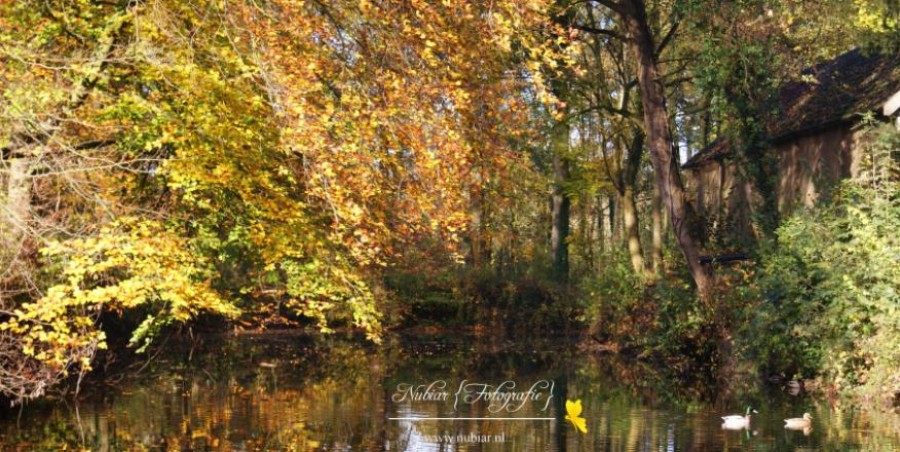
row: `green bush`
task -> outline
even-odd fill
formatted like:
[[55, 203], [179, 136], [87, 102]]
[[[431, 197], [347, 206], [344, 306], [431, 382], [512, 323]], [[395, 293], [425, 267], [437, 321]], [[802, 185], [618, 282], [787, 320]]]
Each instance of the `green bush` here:
[[592, 326], [592, 332], [598, 340], [612, 340], [618, 342], [622, 342], [622, 335], [632, 333], [631, 329], [626, 327], [630, 322], [633, 312], [642, 299], [646, 285], [644, 278], [634, 272], [627, 254], [623, 251], [608, 253], [600, 271], [583, 279], [580, 284], [581, 290], [581, 303], [584, 308], [586, 319]]
[[696, 295], [685, 266], [676, 268], [676, 274], [651, 281], [634, 272], [626, 252], [622, 251], [608, 255], [602, 271], [581, 281], [581, 290], [585, 312], [592, 327], [591, 333], [595, 340], [614, 343], [621, 347], [634, 348], [645, 354], [654, 353], [664, 357], [706, 358], [711, 337], [712, 313], [705, 310]]
[[758, 282], [763, 297], [754, 316], [749, 337], [758, 360], [766, 371], [783, 374], [787, 377], [822, 377], [841, 391], [891, 395], [900, 388], [900, 252], [900, 196], [897, 159], [900, 148], [900, 133], [887, 126], [869, 132], [872, 138], [864, 158], [863, 170], [859, 178], [846, 182], [840, 186], [829, 203], [796, 213], [777, 229], [777, 243], [763, 252], [761, 275]]

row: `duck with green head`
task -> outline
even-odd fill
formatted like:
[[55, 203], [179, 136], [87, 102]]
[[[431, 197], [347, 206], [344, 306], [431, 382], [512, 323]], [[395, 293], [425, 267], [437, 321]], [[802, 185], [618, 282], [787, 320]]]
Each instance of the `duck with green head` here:
[[722, 427], [723, 429], [738, 430], [749, 428], [752, 413], [758, 413], [758, 411], [748, 406], [746, 409], [745, 415], [731, 415], [722, 417], [723, 422]]

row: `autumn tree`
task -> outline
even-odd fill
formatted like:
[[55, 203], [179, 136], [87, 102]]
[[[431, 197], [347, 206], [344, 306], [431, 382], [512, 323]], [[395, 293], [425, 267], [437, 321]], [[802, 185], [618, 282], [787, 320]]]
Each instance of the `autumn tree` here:
[[[257, 323], [307, 318], [325, 332], [337, 324], [361, 328], [375, 341], [381, 336], [381, 314], [373, 289], [379, 275], [419, 244], [427, 243], [445, 263], [457, 262], [461, 255], [459, 244], [470, 228], [469, 206], [473, 189], [500, 178], [520, 158], [507, 146], [526, 134], [521, 73], [558, 60], [552, 35], [535, 31], [547, 27], [544, 4], [508, 0], [491, 5], [376, 2], [93, 2], [65, 1], [0, 3], [4, 134], [0, 139], [6, 168], [3, 241], [28, 245], [4, 256], [4, 270], [25, 259], [31, 266], [6, 285], [21, 295], [2, 307], [3, 358], [59, 377], [71, 369], [87, 369], [94, 351], [106, 343], [94, 320], [102, 312], [140, 311], [144, 315], [131, 340], [141, 348], [167, 325], [186, 323], [204, 311], [232, 318], [242, 312]], [[16, 399], [40, 394], [48, 380], [31, 385], [1, 388]], [[533, 83], [535, 96], [551, 99], [542, 83]]]

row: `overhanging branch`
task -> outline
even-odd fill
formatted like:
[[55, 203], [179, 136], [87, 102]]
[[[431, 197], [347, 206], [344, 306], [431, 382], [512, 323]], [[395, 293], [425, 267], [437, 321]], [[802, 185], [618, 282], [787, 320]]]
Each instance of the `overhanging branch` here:
[[596, 3], [602, 5], [619, 14], [624, 14], [624, 8], [619, 2], [612, 0], [592, 0]]
[[572, 28], [592, 34], [599, 35], [607, 36], [615, 39], [624, 40], [624, 36], [621, 34], [613, 30], [597, 28], [585, 25], [579, 24], [573, 24]]

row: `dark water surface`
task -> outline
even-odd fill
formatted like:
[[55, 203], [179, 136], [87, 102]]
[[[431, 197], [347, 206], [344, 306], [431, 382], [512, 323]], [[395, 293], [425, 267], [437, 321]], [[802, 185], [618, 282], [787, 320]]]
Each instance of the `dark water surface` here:
[[[615, 357], [593, 358], [578, 349], [570, 339], [521, 337], [490, 339], [458, 334], [418, 339], [391, 338], [378, 347], [351, 340], [314, 338], [296, 334], [269, 334], [207, 338], [192, 349], [173, 347], [169, 356], [160, 356], [138, 376], [106, 388], [95, 385], [78, 400], [35, 402], [21, 410], [0, 412], [0, 450], [331, 450], [516, 451], [573, 450], [596, 451], [836, 450], [900, 450], [898, 415], [847, 411], [803, 395], [791, 396], [778, 389], [708, 403], [700, 402], [675, 381], [667, 381], [665, 370], [624, 362]], [[742, 412], [749, 403], [759, 410], [746, 430], [722, 430], [720, 415]], [[565, 418], [565, 399], [581, 400], [588, 433], [582, 435]], [[800, 416], [806, 410], [815, 417], [811, 431], [785, 431], [782, 418]]]

